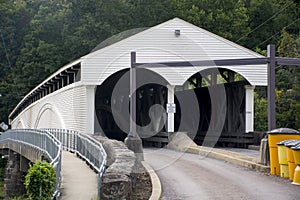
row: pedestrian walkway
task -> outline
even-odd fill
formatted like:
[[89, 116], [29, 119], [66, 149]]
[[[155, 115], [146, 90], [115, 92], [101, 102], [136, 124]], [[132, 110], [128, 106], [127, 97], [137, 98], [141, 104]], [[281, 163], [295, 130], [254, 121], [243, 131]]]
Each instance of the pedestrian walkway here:
[[61, 196], [58, 198], [61, 200], [97, 200], [97, 192], [98, 182], [97, 175], [85, 162], [78, 158], [75, 154], [63, 150], [62, 155], [62, 175]]

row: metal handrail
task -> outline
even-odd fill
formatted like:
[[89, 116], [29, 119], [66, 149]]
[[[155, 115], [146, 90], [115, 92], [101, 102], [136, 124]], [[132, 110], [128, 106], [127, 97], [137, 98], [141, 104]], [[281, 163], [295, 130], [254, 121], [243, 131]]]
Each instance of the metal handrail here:
[[51, 165], [55, 168], [56, 172], [57, 184], [55, 192], [53, 197], [59, 196], [59, 190], [61, 183], [61, 163], [62, 149], [72, 152], [74, 152], [85, 160], [98, 174], [98, 196], [100, 200], [100, 196], [101, 178], [106, 168], [107, 155], [101, 143], [96, 140], [90, 136], [85, 134], [80, 134], [79, 132], [65, 129], [15, 129], [4, 132], [6, 133], [0, 135], [0, 141], [10, 140], [16, 142], [22, 143], [33, 147], [39, 150], [48, 156], [51, 161]]
[[64, 149], [68, 151], [74, 152], [86, 161], [98, 174], [98, 196], [100, 200], [100, 198], [101, 178], [106, 168], [107, 156], [107, 155], [101, 143], [96, 140], [90, 136], [86, 134], [82, 134], [76, 131], [64, 129], [55, 129], [51, 128], [53, 129], [42, 129], [49, 132], [57, 138], [62, 144], [63, 149]]
[[39, 150], [40, 151], [47, 155], [51, 162], [49, 163], [55, 168], [56, 172], [56, 180], [57, 184], [55, 188], [55, 191], [53, 195], [54, 198], [59, 195], [59, 191], [61, 183], [61, 164], [62, 146], [61, 142], [54, 136], [49, 132], [47, 130], [25, 129], [16, 129], [12, 130], [9, 130], [5, 132], [0, 135], [0, 142], [7, 141], [11, 141], [24, 144], [32, 147]]

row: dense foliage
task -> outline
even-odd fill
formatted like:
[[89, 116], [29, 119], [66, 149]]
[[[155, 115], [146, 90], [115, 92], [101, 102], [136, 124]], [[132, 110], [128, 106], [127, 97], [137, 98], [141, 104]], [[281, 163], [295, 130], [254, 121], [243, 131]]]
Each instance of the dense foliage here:
[[38, 161], [32, 166], [31, 166], [25, 178], [25, 185], [27, 192], [28, 197], [32, 200], [48, 200], [52, 199], [53, 194], [55, 190], [56, 180], [56, 172], [53, 166], [52, 167], [49, 163], [42, 161]]
[[[31, 90], [46, 77], [65, 64], [79, 57], [88, 53], [98, 44], [107, 38], [122, 31], [134, 28], [152, 26], [172, 18], [178, 17], [251, 49], [262, 52], [266, 49], [266, 45], [270, 43], [276, 44], [278, 48], [277, 54], [281, 56], [299, 57], [300, 5], [299, 0], [89, 0], [85, 1], [79, 0], [0, 0], [0, 96], [0, 122], [7, 121], [8, 115], [25, 94]], [[300, 129], [300, 106], [299, 99], [300, 91], [299, 68], [282, 66], [277, 69], [277, 101], [278, 120], [277, 126], [285, 126]], [[265, 130], [267, 120], [263, 118], [257, 121], [257, 130]], [[256, 98], [265, 98], [265, 91], [260, 89]], [[259, 104], [260, 108], [256, 111], [263, 116], [266, 110]]]

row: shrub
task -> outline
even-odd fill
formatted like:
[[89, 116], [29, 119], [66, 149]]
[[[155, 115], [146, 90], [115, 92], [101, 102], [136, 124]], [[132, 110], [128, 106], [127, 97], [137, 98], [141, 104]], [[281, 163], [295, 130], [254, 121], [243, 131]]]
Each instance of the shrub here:
[[25, 185], [29, 198], [33, 200], [46, 200], [51, 199], [52, 196], [54, 192], [56, 183], [56, 172], [53, 166], [52, 166], [47, 162], [38, 161], [32, 166], [31, 166], [25, 178]]

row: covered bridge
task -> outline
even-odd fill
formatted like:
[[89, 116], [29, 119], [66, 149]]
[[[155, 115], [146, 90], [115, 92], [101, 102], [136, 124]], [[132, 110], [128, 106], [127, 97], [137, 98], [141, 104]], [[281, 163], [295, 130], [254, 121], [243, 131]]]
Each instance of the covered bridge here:
[[[136, 103], [138, 132], [142, 138], [149, 138], [160, 132], [186, 131], [193, 138], [200, 138], [208, 132], [220, 132], [224, 134], [242, 134], [253, 131], [254, 124], [253, 93], [255, 86], [267, 86], [267, 65], [249, 65], [219, 66], [211, 60], [250, 58], [259, 58], [263, 56], [180, 19], [173, 19], [101, 48], [61, 68], [25, 96], [10, 114], [9, 118], [12, 128], [58, 128], [76, 130], [83, 133], [105, 133], [108, 137], [123, 140], [129, 130], [129, 114], [130, 76], [129, 71], [133, 63], [146, 63], [136, 67], [137, 78]], [[179, 62], [186, 61], [192, 64], [184, 67], [156, 65], [150, 63]], [[212, 61], [206, 66], [196, 66], [193, 61]]]

